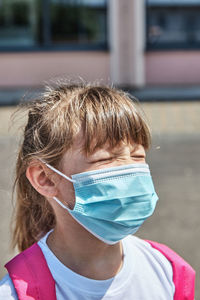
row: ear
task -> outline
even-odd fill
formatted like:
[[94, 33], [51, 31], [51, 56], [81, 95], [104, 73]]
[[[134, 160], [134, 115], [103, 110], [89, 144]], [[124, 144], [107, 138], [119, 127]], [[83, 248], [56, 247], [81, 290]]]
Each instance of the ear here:
[[52, 197], [56, 196], [57, 193], [56, 182], [51, 170], [50, 170], [43, 164], [38, 161], [34, 162], [32, 162], [28, 167], [26, 171], [26, 176], [29, 181], [33, 187], [37, 190], [37, 192], [46, 197]]

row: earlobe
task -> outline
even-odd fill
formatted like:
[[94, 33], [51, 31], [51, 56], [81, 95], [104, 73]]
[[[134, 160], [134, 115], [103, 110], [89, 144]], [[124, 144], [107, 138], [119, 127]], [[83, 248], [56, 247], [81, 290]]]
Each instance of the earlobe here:
[[26, 176], [32, 186], [42, 195], [48, 197], [54, 197], [56, 194], [56, 186], [51, 177], [50, 178], [49, 170], [47, 171], [43, 165], [39, 163], [33, 163], [29, 165], [26, 171]]

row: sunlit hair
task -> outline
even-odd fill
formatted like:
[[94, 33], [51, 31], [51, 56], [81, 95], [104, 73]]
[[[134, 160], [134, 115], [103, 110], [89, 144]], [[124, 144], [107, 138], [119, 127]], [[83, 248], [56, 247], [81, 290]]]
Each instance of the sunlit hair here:
[[15, 183], [16, 195], [15, 226], [13, 234], [13, 246], [18, 246], [19, 250], [22, 251], [37, 241], [51, 229], [55, 226], [55, 216], [53, 210], [47, 200], [34, 189], [26, 177], [26, 170], [31, 161], [38, 159], [42, 159], [56, 168], [64, 153], [71, 147], [78, 133], [82, 130], [84, 139], [83, 146], [86, 155], [89, 155], [106, 143], [113, 147], [119, 144], [123, 141], [128, 143], [139, 144], [143, 145], [146, 150], [150, 144], [150, 132], [142, 112], [139, 107], [136, 100], [132, 99], [129, 95], [122, 91], [109, 87], [96, 84], [87, 84], [83, 83], [75, 84], [67, 84], [61, 83], [51, 87], [47, 87], [46, 91], [37, 99], [31, 102], [26, 105], [28, 112], [28, 120], [24, 130], [24, 134], [23, 139], [18, 156], [16, 167], [16, 179]]

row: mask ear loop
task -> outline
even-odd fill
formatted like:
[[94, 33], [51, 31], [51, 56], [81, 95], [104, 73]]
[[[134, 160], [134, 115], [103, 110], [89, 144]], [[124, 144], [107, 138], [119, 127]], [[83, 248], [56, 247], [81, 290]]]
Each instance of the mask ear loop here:
[[58, 170], [52, 166], [42, 160], [39, 160], [43, 163], [49, 168], [53, 171], [60, 175], [69, 181], [73, 183], [77, 181], [75, 180], [74, 180], [69, 177]]

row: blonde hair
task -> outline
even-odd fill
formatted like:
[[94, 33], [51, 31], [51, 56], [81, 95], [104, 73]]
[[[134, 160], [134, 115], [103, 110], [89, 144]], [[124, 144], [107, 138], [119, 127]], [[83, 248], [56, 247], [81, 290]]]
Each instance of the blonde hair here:
[[31, 102], [27, 105], [28, 113], [28, 120], [24, 130], [24, 134], [18, 157], [16, 167], [16, 178], [15, 182], [16, 196], [15, 223], [13, 234], [13, 246], [18, 246], [19, 250], [22, 251], [36, 242], [51, 229], [54, 228], [56, 222], [53, 210], [47, 200], [34, 189], [26, 177], [26, 170], [28, 166], [33, 159], [41, 159], [56, 167], [64, 154], [72, 145], [75, 138], [80, 129], [83, 131], [84, 142], [83, 149], [87, 155], [93, 152], [108, 142], [112, 148], [123, 141], [144, 145], [146, 150], [150, 144], [150, 132], [142, 112], [137, 103], [129, 95], [122, 91], [109, 87], [96, 84], [88, 84], [80, 83], [78, 84], [58, 84], [54, 87], [48, 87], [46, 91], [37, 99]]

